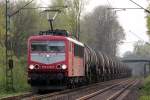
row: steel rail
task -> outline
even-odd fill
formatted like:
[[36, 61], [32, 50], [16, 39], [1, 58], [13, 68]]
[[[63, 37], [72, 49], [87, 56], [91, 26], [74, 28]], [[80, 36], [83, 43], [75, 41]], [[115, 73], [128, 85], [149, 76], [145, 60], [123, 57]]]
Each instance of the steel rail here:
[[107, 91], [108, 91], [113, 88], [117, 86], [122, 84], [123, 83], [131, 81], [129, 80], [125, 80], [127, 81], [123, 81], [118, 83], [105, 88], [90, 94], [84, 96], [77, 99], [75, 100], [86, 100], [96, 96], [97, 95], [102, 94]]
[[131, 92], [132, 88], [136, 86], [138, 84], [139, 84], [140, 81], [138, 79], [136, 82], [123, 91], [122, 92], [122, 93], [117, 96], [115, 96], [117, 97], [113, 99], [118, 100], [122, 100], [126, 97], [127, 97], [130, 92]]
[[132, 82], [127, 84], [125, 87], [115, 93], [106, 100], [115, 100], [126, 90], [130, 87], [138, 83], [140, 81], [135, 80], [137, 81], [132, 81]]
[[[63, 91], [50, 93], [48, 94], [41, 95], [37, 95], [25, 98], [22, 99], [25, 100], [41, 100], [42, 99], [52, 97], [50, 98], [55, 97], [56, 97], [60, 95], [64, 95], [62, 94], [66, 95], [65, 94], [78, 91], [82, 89], [91, 88], [98, 85], [105, 85], [106, 83], [107, 82], [103, 82], [99, 83], [91, 84], [89, 85], [80, 87], [72, 89], [68, 89]], [[117, 80], [113, 80], [110, 82], [114, 82], [116, 83], [116, 82], [120, 81], [118, 78]], [[122, 81], [126, 80], [127, 79], [123, 79], [123, 80], [120, 80]], [[108, 81], [109, 83], [110, 81]]]
[[95, 96], [103, 93], [121, 84], [125, 82], [127, 82], [131, 80], [126, 80], [118, 83], [105, 88], [95, 92], [84, 96], [76, 99], [77, 100], [86, 100], [91, 98]]

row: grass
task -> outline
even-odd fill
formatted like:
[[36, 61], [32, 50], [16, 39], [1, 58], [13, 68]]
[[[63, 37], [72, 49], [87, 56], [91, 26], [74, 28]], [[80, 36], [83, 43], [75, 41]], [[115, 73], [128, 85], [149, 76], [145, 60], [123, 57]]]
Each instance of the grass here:
[[150, 100], [150, 77], [149, 75], [146, 79], [145, 77], [144, 83], [140, 91], [141, 94], [140, 99], [141, 100]]
[[31, 89], [29, 85], [27, 83], [27, 68], [26, 70], [27, 62], [26, 57], [21, 57], [19, 58], [13, 57], [14, 63], [13, 73], [14, 83], [14, 89], [16, 90], [12, 91], [9, 91], [9, 92], [5, 90], [5, 85], [6, 87], [5, 80], [5, 54], [4, 56], [5, 52], [4, 54], [5, 50], [2, 48], [0, 48], [0, 55], [1, 53], [0, 60], [0, 98], [6, 96], [15, 95], [22, 92], [29, 91]]
[[12, 96], [21, 94], [26, 92], [28, 91], [22, 91], [18, 92], [20, 91], [16, 92], [11, 91], [9, 92], [5, 91], [1, 93], [0, 94], [0, 98]]
[[141, 95], [140, 100], [150, 100], [150, 96], [142, 96]]

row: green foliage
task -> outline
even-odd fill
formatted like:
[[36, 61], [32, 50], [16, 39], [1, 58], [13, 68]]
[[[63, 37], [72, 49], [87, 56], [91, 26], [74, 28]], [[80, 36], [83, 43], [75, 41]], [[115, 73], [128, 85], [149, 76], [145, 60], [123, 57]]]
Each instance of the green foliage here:
[[139, 100], [150, 100], [150, 96], [141, 96]]
[[56, 0], [52, 2], [52, 6], [63, 6], [67, 3], [66, 2], [67, 1], [68, 6], [69, 6], [67, 9], [63, 10], [63, 12], [59, 15], [54, 23], [54, 26], [55, 28], [64, 29], [72, 33], [71, 35], [75, 36], [75, 34], [80, 33], [80, 26], [81, 14], [83, 10], [86, 0], [85, 0]]
[[[13, 76], [14, 81], [14, 85], [15, 91], [13, 92], [14, 91], [10, 92], [7, 92], [5, 89], [6, 84], [5, 83], [5, 66], [4, 62], [0, 68], [0, 74], [1, 72], [0, 79], [0, 98], [1, 96], [1, 95], [10, 94], [19, 92], [28, 91], [30, 90], [30, 87], [27, 82], [27, 67], [26, 69], [27, 64], [26, 57], [22, 57], [18, 59], [15, 57], [13, 57], [14, 61]], [[3, 59], [5, 59], [4, 57], [6, 56], [4, 55], [3, 54]]]
[[[42, 14], [40, 10], [24, 10], [26, 9], [22, 10], [15, 15], [11, 17], [11, 30], [9, 35], [11, 36], [10, 38], [13, 42], [14, 43], [13, 48], [14, 54], [15, 54], [13, 58], [14, 60], [14, 66], [13, 70], [14, 82], [15, 93], [18, 92], [23, 91], [27, 91], [31, 88], [30, 87], [27, 83], [27, 68], [26, 70], [27, 63], [26, 58], [27, 60], [26, 54], [27, 56], [27, 40], [29, 36], [40, 33], [38, 32], [40, 31], [49, 29], [48, 28], [48, 23], [46, 18], [45, 15]], [[3, 94], [3, 96], [8, 93], [5, 89], [6, 84], [5, 83], [5, 46], [3, 46], [4, 44], [5, 28], [5, 20], [4, 15], [5, 17], [4, 8], [5, 8], [4, 6], [0, 4], [0, 55], [1, 53], [0, 60], [0, 98]], [[14, 12], [28, 2], [28, 0], [19, 0], [17, 1], [16, 1], [15, 5], [11, 5], [13, 8], [10, 13]], [[27, 6], [29, 7], [36, 7], [36, 5], [37, 4], [33, 3], [29, 5]], [[2, 46], [1, 44], [1, 41], [3, 41], [3, 44]]]
[[5, 14], [4, 9], [5, 11], [4, 6], [4, 4], [2, 3], [0, 3], [0, 45], [3, 46], [4, 46], [4, 42], [5, 30]]
[[[148, 29], [147, 33], [150, 37], [150, 16], [148, 14], [146, 18], [148, 19], [146, 19], [147, 25], [147, 29]], [[150, 9], [150, 4], [148, 7], [149, 11]]]
[[17, 92], [18, 91], [23, 91], [31, 89], [30, 88], [30, 87], [27, 83], [27, 59], [26, 61], [27, 57], [22, 57], [18, 59], [16, 57], [15, 61], [14, 70], [13, 68], [14, 72], [14, 86]]
[[15, 91], [13, 92], [7, 92], [5, 89], [6, 84], [5, 83], [5, 71], [6, 73], [5, 68], [5, 48], [0, 47], [0, 55], [1, 53], [0, 60], [0, 97], [5, 96], [5, 94], [15, 93], [19, 92], [26, 91], [30, 90], [30, 87], [27, 83], [27, 70], [26, 68], [27, 64], [27, 60], [26, 62], [27, 57], [22, 57], [18, 59], [19, 58], [13, 57], [14, 61], [13, 75], [14, 81], [14, 85]]
[[148, 44], [143, 43], [143, 41], [137, 41], [139, 42], [135, 43], [134, 48], [134, 54], [135, 54], [141, 57], [150, 57], [150, 45]]
[[4, 90], [5, 84], [5, 49], [1, 47], [0, 48], [0, 56], [1, 54], [0, 59], [0, 91]]
[[[144, 81], [144, 83], [140, 92], [141, 92], [141, 95], [140, 100], [148, 100], [150, 99], [150, 77], [149, 75]], [[148, 98], [149, 98], [149, 99], [148, 99]]]
[[[14, 45], [14, 52], [17, 57], [19, 57], [27, 53], [27, 49], [26, 44], [27, 46], [27, 41], [28, 37], [32, 35], [37, 34], [44, 29], [44, 30], [48, 27], [48, 23], [45, 22], [47, 22], [46, 17], [42, 17], [44, 16], [40, 13], [41, 11], [36, 9], [34, 10], [24, 10], [26, 9], [22, 10], [18, 13], [12, 17], [12, 31], [11, 35], [13, 32], [12, 38]], [[19, 1], [13, 6], [17, 8], [15, 9], [18, 9], [28, 2], [29, 1], [20, 0], [22, 1]], [[37, 5], [33, 3], [29, 5], [27, 6], [29, 7], [37, 7]]]
[[81, 33], [82, 31], [81, 38], [82, 40], [92, 47], [103, 52], [107, 53], [109, 55], [114, 56], [116, 55], [117, 47], [118, 43], [122, 40], [123, 40], [125, 36], [124, 33], [123, 29], [120, 25], [118, 21], [116, 16], [112, 10], [108, 10], [107, 8], [109, 8], [106, 6], [99, 6], [95, 8], [93, 12], [86, 14], [81, 22]]
[[3, 91], [4, 91], [5, 83], [5, 65], [4, 67], [5, 63], [5, 50], [4, 45], [5, 31], [5, 12], [3, 11], [5, 11], [4, 7], [4, 3], [0, 2], [0, 92]]
[[150, 35], [150, 16], [147, 16], [147, 23], [148, 35]]

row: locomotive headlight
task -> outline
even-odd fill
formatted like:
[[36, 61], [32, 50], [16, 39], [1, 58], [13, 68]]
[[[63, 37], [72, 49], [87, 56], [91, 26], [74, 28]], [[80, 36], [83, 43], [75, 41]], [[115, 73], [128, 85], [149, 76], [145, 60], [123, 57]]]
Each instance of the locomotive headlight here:
[[34, 65], [31, 65], [30, 64], [29, 69], [33, 70], [31, 69], [34, 69]]
[[68, 68], [67, 67], [64, 63], [62, 66], [62, 70], [63, 68], [64, 70]]
[[47, 54], [46, 56], [47, 58], [51, 56]]

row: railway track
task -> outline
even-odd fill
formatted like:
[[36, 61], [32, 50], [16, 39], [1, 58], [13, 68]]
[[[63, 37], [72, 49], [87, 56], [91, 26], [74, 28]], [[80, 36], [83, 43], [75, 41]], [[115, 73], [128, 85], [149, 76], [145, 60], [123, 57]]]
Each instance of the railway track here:
[[0, 98], [0, 100], [20, 100], [22, 98], [28, 97], [33, 95], [33, 93], [31, 92], [25, 92], [27, 93], [23, 93], [16, 95], [6, 97]]
[[123, 81], [125, 81], [128, 79], [121, 79], [119, 80], [115, 80], [104, 82], [94, 84], [90, 85], [77, 88], [73, 89], [68, 89], [63, 91], [51, 93], [43, 95], [36, 95], [25, 98], [22, 100], [39, 100], [43, 99], [47, 100], [45, 99], [50, 100], [48, 99], [52, 100], [56, 100], [58, 99], [65, 100], [69, 100], [77, 98], [83, 95], [84, 95], [85, 91], [88, 93], [91, 92], [93, 92], [101, 87], [102, 88], [107, 87], [113, 84], [115, 84], [119, 82], [119, 83]]
[[[128, 84], [131, 80], [132, 79], [117, 79], [119, 80], [115, 80], [107, 81], [103, 82], [89, 85], [88, 86], [84, 86], [77, 88], [73, 89], [69, 89], [62, 91], [61, 91], [50, 93], [39, 95], [41, 94], [33, 94], [32, 92], [32, 95], [20, 96], [22, 95], [15, 97], [4, 98], [0, 99], [1, 100], [59, 100], [57, 99], [62, 100], [82, 100], [89, 99], [95, 96], [96, 96], [95, 92], [99, 91], [104, 92], [109, 91], [111, 89], [117, 87], [120, 83], [120, 85], [124, 83]], [[115, 99], [107, 99], [110, 100], [117, 100]], [[118, 93], [119, 95], [119, 92]], [[93, 94], [95, 95], [92, 95]]]
[[114, 85], [107, 87], [103, 89], [90, 94], [84, 96], [77, 99], [75, 100], [99, 100], [100, 97], [101, 99], [102, 100], [122, 100], [128, 95], [130, 91], [129, 88], [133, 87], [139, 83], [139, 80], [126, 80], [128, 81], [117, 83], [119, 84], [114, 84]]
[[[135, 95], [133, 96], [133, 93], [132, 93], [134, 89], [135, 90], [135, 87], [137, 90], [140, 85], [141, 80], [137, 80], [132, 86], [128, 86], [130, 87], [128, 88], [122, 92], [122, 93], [117, 96], [115, 97], [117, 97], [116, 100], [137, 100], [138, 99], [138, 95]], [[134, 91], [134, 95], [135, 93], [135, 91]]]
[[[109, 96], [108, 100], [118, 100], [119, 99], [120, 100], [120, 98], [124, 99], [122, 98], [126, 96], [122, 96], [125, 94], [125, 91], [128, 91], [128, 89], [138, 84], [140, 82], [137, 80], [135, 81], [131, 82], [133, 83], [128, 84], [123, 88], [110, 97]], [[128, 94], [126, 94], [126, 95], [127, 95]]]

